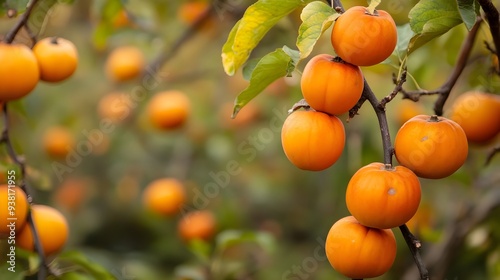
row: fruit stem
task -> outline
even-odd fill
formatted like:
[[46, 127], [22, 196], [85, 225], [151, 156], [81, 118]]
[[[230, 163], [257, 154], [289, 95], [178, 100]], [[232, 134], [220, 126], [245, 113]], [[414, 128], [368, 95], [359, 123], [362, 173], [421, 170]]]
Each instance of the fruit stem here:
[[430, 122], [439, 122], [440, 121], [437, 115], [432, 115], [429, 119]]
[[51, 44], [55, 44], [55, 45], [59, 44], [58, 41], [58, 37], [56, 36], [52, 37], [51, 36], [50, 42]]

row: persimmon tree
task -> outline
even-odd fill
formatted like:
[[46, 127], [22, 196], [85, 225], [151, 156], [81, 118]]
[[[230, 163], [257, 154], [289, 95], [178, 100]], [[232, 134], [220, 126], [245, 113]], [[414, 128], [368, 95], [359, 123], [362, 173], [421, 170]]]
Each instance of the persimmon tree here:
[[[356, 180], [357, 192], [348, 189], [347, 202], [353, 216], [365, 212], [360, 224], [384, 229], [398, 226], [412, 254], [422, 279], [430, 279], [430, 274], [421, 256], [422, 243], [411, 233], [405, 224], [415, 213], [420, 200], [420, 186], [413, 171], [422, 178], [441, 178], [451, 175], [464, 163], [468, 150], [466, 137], [462, 128], [452, 120], [441, 117], [450, 93], [470, 60], [470, 54], [480, 26], [488, 23], [491, 39], [485, 42], [485, 46], [496, 59], [500, 36], [498, 11], [491, 1], [419, 1], [408, 13], [409, 23], [396, 28], [388, 12], [376, 9], [381, 1], [368, 1], [366, 8], [360, 6], [344, 10], [341, 1], [258, 1], [245, 11], [244, 15], [233, 27], [222, 50], [222, 61], [226, 74], [233, 76], [241, 67], [251, 83], [235, 99], [233, 117], [237, 117], [238, 112], [270, 84], [280, 77], [301, 75], [299, 63], [308, 59], [325, 31], [333, 24], [331, 39], [333, 47], [330, 52], [339, 55], [336, 59], [353, 66], [369, 66], [379, 63], [390, 65], [395, 69], [392, 80], [395, 89], [379, 101], [365, 78], [362, 94], [357, 103], [350, 107], [348, 122], [355, 122], [360, 109], [366, 101], [370, 103], [379, 122], [383, 148], [383, 163], [378, 163], [381, 170], [393, 172], [393, 155], [398, 156], [400, 164], [409, 168], [408, 172], [414, 179], [415, 192], [405, 195], [415, 201], [392, 205], [388, 200], [402, 194], [393, 187], [385, 188], [381, 178], [378, 182], [375, 173], [367, 180]], [[409, 76], [418, 89], [418, 82], [412, 78], [412, 70], [408, 63], [415, 51], [461, 24], [465, 25], [469, 33], [463, 42], [455, 65], [447, 81], [438, 90], [408, 90], [405, 84]], [[307, 64], [302, 75], [302, 91], [305, 99], [298, 102], [289, 110], [292, 117], [297, 109], [315, 110], [329, 114], [338, 114], [346, 103], [335, 100], [336, 86], [350, 87], [356, 80], [344, 70], [330, 69], [325, 66], [313, 72]], [[403, 126], [398, 134], [397, 145], [393, 147], [386, 115], [388, 104], [398, 95], [416, 102], [425, 95], [439, 95], [434, 104], [434, 116], [419, 116], [413, 121], [427, 120], [428, 124], [414, 129], [423, 132], [420, 136], [411, 132], [410, 124]], [[295, 46], [284, 46], [259, 58], [251, 59], [252, 52], [270, 29], [283, 17], [297, 9], [302, 9], [300, 15], [301, 21]], [[325, 125], [320, 133], [316, 127], [313, 133], [304, 128], [292, 141], [284, 134], [283, 143], [286, 154], [294, 144], [300, 150], [320, 148], [320, 142], [308, 142], [310, 137], [324, 133], [327, 140], [330, 129]], [[498, 135], [498, 117], [492, 113], [486, 118], [488, 125]], [[307, 153], [302, 160], [323, 162], [323, 156], [316, 153]], [[408, 212], [407, 217], [392, 224], [383, 224], [392, 220], [392, 216]], [[340, 243], [326, 250], [330, 260], [335, 259], [335, 248], [343, 248]], [[346, 276], [358, 278], [381, 274], [357, 273], [346, 272]], [[345, 98], [352, 96], [351, 90], [345, 89], [337, 93]], [[335, 268], [344, 273], [346, 267], [332, 261]], [[498, 106], [498, 96], [491, 95], [493, 106]], [[297, 122], [298, 127], [314, 127], [306, 122]], [[489, 211], [499, 205], [498, 200], [487, 207]], [[310, 94], [324, 94], [319, 99], [311, 99]], [[449, 156], [433, 154], [438, 152], [450, 152]], [[444, 128], [449, 121], [455, 128]], [[488, 160], [497, 152], [497, 148], [491, 152]], [[295, 156], [289, 159], [296, 165], [297, 160]], [[315, 170], [300, 164], [299, 168]], [[403, 137], [408, 137], [406, 144], [401, 142]], [[375, 194], [377, 190], [384, 194], [380, 197]], [[316, 63], [317, 57], [313, 57], [310, 63]], [[443, 127], [433, 129], [434, 123]], [[471, 213], [480, 210], [471, 207]], [[338, 141], [332, 141], [331, 145], [338, 145]], [[415, 209], [405, 209], [413, 204]], [[441, 134], [433, 137], [434, 131]], [[412, 184], [406, 179], [401, 179], [408, 184]], [[361, 244], [371, 248], [372, 244]], [[411, 153], [412, 160], [406, 160]], [[286, 132], [291, 124], [286, 124]], [[334, 59], [330, 59], [333, 68]], [[312, 145], [309, 149], [303, 146]], [[447, 162], [438, 163], [442, 159]], [[408, 191], [408, 187], [401, 188]]]

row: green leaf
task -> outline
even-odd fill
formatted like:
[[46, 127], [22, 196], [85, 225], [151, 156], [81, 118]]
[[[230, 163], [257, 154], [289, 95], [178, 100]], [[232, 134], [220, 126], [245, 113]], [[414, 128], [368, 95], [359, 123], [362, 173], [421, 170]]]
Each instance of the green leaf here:
[[416, 35], [410, 40], [408, 53], [412, 52], [431, 40], [445, 33], [462, 22], [462, 19], [458, 10], [456, 1], [452, 0], [444, 0], [440, 1], [428, 0], [422, 0], [410, 11], [409, 15], [411, 28]]
[[232, 76], [247, 60], [253, 50], [272, 27], [282, 18], [297, 8], [311, 1], [309, 0], [260, 0], [247, 8], [241, 20], [234, 26], [229, 35], [227, 40], [222, 49], [222, 61], [224, 69], [227, 74]]
[[457, 2], [460, 15], [468, 30], [470, 31], [476, 22], [477, 18], [477, 14], [476, 13], [478, 4], [477, 4], [476, 0], [458, 0]]
[[395, 53], [401, 58], [405, 55], [408, 49], [408, 46], [411, 39], [415, 34], [411, 29], [410, 24], [409, 25], [408, 23], [403, 25], [397, 26], [398, 41], [395, 49]]
[[8, 10], [9, 9], [13, 9], [17, 11], [19, 13], [21, 13], [25, 11], [28, 4], [29, 0], [6, 0], [5, 6], [6, 4]]
[[210, 259], [210, 254], [212, 250], [212, 249], [211, 245], [207, 242], [203, 240], [197, 239], [193, 239], [195, 240], [191, 240], [188, 244], [189, 248], [200, 260], [204, 262], [208, 262]]
[[216, 243], [216, 247], [217, 251], [221, 252], [228, 248], [239, 244], [246, 243], [250, 242], [255, 243], [260, 247], [266, 250], [271, 251], [275, 248], [275, 241], [272, 235], [268, 233], [264, 232], [238, 231], [240, 230], [227, 230], [222, 232], [217, 235]]
[[[2, 265], [0, 265], [0, 279], [18, 280], [22, 280], [25, 279], [25, 273], [21, 268], [16, 265], [17, 266], [11, 266], [10, 264], [6, 263], [2, 263]], [[13, 269], [14, 271], [11, 270]]]
[[296, 44], [300, 52], [300, 58], [302, 59], [308, 56], [312, 51], [316, 43], [325, 30], [329, 28], [333, 22], [340, 15], [332, 8], [324, 2], [320, 1], [315, 1], [308, 4], [302, 11], [300, 16], [302, 23], [299, 29], [299, 33]]
[[251, 75], [248, 87], [241, 92], [236, 99], [232, 117], [234, 118], [241, 109], [244, 106], [266, 88], [271, 83], [281, 77], [290, 76], [298, 61], [300, 55], [298, 51], [289, 49], [288, 47], [284, 46], [284, 47], [268, 54], [262, 57], [255, 67]]
[[117, 280], [110, 272], [108, 272], [105, 268], [98, 264], [90, 261], [85, 255], [80, 252], [76, 251], [67, 251], [62, 253], [57, 257], [58, 261], [66, 261], [79, 266], [91, 275], [96, 279], [109, 280]]
[[68, 272], [56, 277], [51, 278], [47, 278], [47, 280], [91, 280], [96, 279], [88, 275], [73, 271], [72, 272]]
[[113, 30], [112, 27], [104, 22], [102, 22], [98, 24], [94, 30], [92, 35], [92, 39], [93, 43], [96, 48], [101, 50], [105, 48], [106, 47], [108, 38], [113, 34]]

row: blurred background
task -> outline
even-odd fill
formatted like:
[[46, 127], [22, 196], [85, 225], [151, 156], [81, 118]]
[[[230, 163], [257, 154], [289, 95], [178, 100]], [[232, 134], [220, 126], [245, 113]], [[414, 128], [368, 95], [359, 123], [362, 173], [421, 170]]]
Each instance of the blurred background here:
[[[324, 243], [327, 232], [335, 221], [349, 214], [345, 205], [345, 190], [350, 177], [362, 166], [383, 159], [381, 138], [373, 109], [366, 103], [357, 116], [347, 122], [348, 116], [342, 116], [347, 135], [346, 144], [342, 157], [333, 167], [321, 172], [301, 171], [288, 161], [281, 148], [280, 129], [290, 107], [301, 98], [299, 72], [275, 82], [245, 107], [235, 119], [231, 119], [233, 100], [248, 84], [240, 72], [231, 78], [224, 73], [221, 63], [221, 49], [231, 28], [253, 1], [239, 0], [204, 2], [192, 6], [193, 1], [111, 0], [79, 1], [60, 1], [47, 9], [45, 16], [32, 23], [38, 38], [57, 36], [71, 40], [79, 51], [79, 67], [69, 80], [56, 84], [40, 83], [29, 96], [11, 105], [11, 135], [17, 152], [25, 155], [28, 168], [28, 179], [36, 203], [52, 205], [63, 212], [70, 224], [71, 234], [63, 254], [76, 251], [88, 260], [77, 265], [65, 263], [62, 255], [58, 265], [61, 270], [79, 270], [83, 276], [99, 268], [95, 264], [120, 279], [345, 279], [332, 269], [325, 256]], [[471, 147], [466, 164], [452, 176], [439, 180], [421, 179], [423, 197], [420, 208], [408, 227], [423, 241], [424, 262], [439, 279], [500, 279], [500, 215], [498, 191], [500, 184], [500, 155], [485, 165], [487, 155], [499, 142], [498, 137], [491, 144]], [[423, 88], [436, 89], [445, 81], [453, 69], [460, 46], [468, 31], [462, 24], [412, 54], [407, 65], [411, 77], [406, 85], [407, 89]], [[473, 89], [497, 93], [500, 87], [497, 63], [482, 42], [490, 39], [489, 30], [483, 24], [467, 67], [452, 92], [448, 105], [461, 93]], [[166, 90], [180, 90], [188, 96], [192, 107], [187, 124], [170, 131], [159, 130], [151, 125], [146, 115], [148, 102], [154, 94]], [[141, 199], [144, 188], [152, 181], [164, 177], [175, 178], [184, 183], [187, 195], [186, 205], [177, 216], [164, 217], [146, 210]], [[122, 46], [131, 46], [141, 51], [155, 78], [147, 74], [127, 82], [113, 82], [108, 78], [105, 68], [106, 59], [113, 50]], [[217, 223], [216, 234], [210, 241], [188, 244], [179, 237], [176, 223], [191, 210], [207, 210], [213, 212]], [[296, 11], [278, 23], [251, 55], [255, 59], [284, 45], [294, 47], [300, 22], [300, 11]], [[387, 107], [392, 139], [403, 122], [419, 113], [431, 114], [435, 96], [425, 96], [416, 104], [397, 96]], [[393, 90], [392, 74], [397, 72], [397, 58], [391, 62], [363, 69], [367, 81], [380, 99]], [[55, 127], [65, 128], [73, 138], [74, 150], [70, 159], [53, 159], [44, 147], [48, 131]], [[101, 120], [106, 117], [106, 107], [101, 100], [113, 92], [137, 97], [136, 101], [127, 103], [126, 119], [113, 123], [112, 129], [103, 129]], [[393, 269], [379, 279], [418, 279], [412, 258], [399, 232], [395, 230], [398, 246], [398, 254]], [[408, 23], [408, 11], [417, 1], [384, 1], [380, 8], [390, 12], [399, 26]], [[316, 47], [314, 53], [333, 53], [328, 30]], [[3, 17], [0, 21], [0, 33], [5, 34], [19, 19]], [[192, 27], [212, 4], [212, 13], [196, 28]], [[7, 170], [13, 167], [3, 150], [1, 169]], [[29, 37], [23, 30], [15, 41], [31, 45]], [[343, 1], [345, 6], [366, 5], [365, 1]], [[28, 270], [30, 255], [26, 253], [22, 266]], [[88, 135], [99, 135], [101, 140], [94, 143]], [[305, 60], [297, 69], [304, 69]]]

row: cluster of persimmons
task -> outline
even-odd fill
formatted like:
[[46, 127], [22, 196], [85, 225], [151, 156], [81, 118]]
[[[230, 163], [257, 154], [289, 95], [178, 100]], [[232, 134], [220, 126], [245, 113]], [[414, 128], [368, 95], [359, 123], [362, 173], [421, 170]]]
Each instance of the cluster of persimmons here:
[[[395, 167], [390, 163], [374, 162], [359, 169], [349, 181], [346, 192], [346, 205], [352, 216], [345, 217], [333, 224], [327, 236], [325, 249], [328, 259], [335, 270], [349, 278], [357, 279], [377, 277], [388, 271], [394, 262], [396, 254], [396, 240], [391, 229], [405, 224], [414, 216], [420, 204], [421, 188], [418, 177], [434, 179], [444, 178], [452, 174], [464, 164], [468, 154], [468, 141], [481, 143], [492, 140], [500, 131], [500, 101], [497, 96], [476, 92], [471, 92], [462, 95], [456, 100], [449, 118], [438, 116], [416, 115], [402, 125], [395, 138], [394, 153], [400, 165]], [[323, 170], [333, 165], [341, 156], [345, 143], [344, 125], [337, 116], [344, 114], [356, 105], [364, 91], [364, 76], [359, 66], [371, 66], [386, 60], [393, 52], [397, 43], [397, 31], [395, 23], [390, 15], [382, 10], [369, 11], [366, 7], [356, 6], [347, 10], [336, 19], [331, 34], [331, 43], [337, 56], [323, 53], [310, 59], [303, 71], [301, 81], [302, 94], [309, 107], [292, 112], [285, 121], [282, 130], [282, 145], [287, 158], [300, 169], [315, 171]]]
[[[54, 83], [60, 82], [70, 77], [76, 70], [78, 63], [78, 51], [72, 42], [62, 38], [50, 37], [38, 41], [31, 50], [27, 45], [0, 43], [0, 59], [2, 63], [0, 67], [0, 99], [2, 103], [20, 99], [29, 94], [35, 88], [39, 81]], [[64, 216], [55, 208], [45, 205], [29, 203], [27, 194], [19, 187], [14, 185], [14, 180], [11, 185], [0, 185], [0, 219], [0, 238], [9, 238], [9, 244], [28, 250], [34, 251], [34, 240], [31, 227], [27, 223], [28, 213], [31, 212], [33, 224], [36, 229], [44, 254], [49, 255], [56, 253], [62, 248], [68, 239], [69, 229], [68, 224]], [[13, 225], [9, 223], [15, 221]]]

